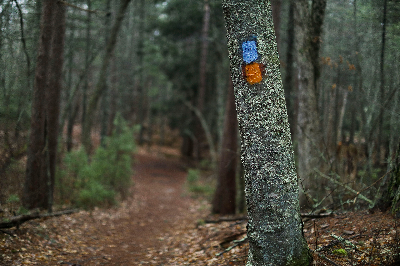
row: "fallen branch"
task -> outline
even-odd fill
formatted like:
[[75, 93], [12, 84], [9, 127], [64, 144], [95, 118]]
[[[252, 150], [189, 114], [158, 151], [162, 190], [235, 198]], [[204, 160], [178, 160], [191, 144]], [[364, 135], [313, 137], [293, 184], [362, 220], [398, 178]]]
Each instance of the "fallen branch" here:
[[[225, 222], [240, 221], [244, 221], [248, 220], [248, 217], [246, 216], [241, 216], [237, 217], [222, 217], [214, 220], [212, 219], [208, 219], [203, 222], [207, 223], [218, 223]], [[333, 216], [334, 214], [333, 212], [330, 212], [326, 213], [302, 213], [301, 216], [303, 218], [323, 218]]]
[[223, 251], [217, 254], [216, 253], [216, 257], [218, 257], [227, 252], [228, 252], [237, 246], [238, 246], [248, 241], [248, 237], [246, 236], [242, 238], [243, 239], [233, 241], [234, 245], [233, 245], [229, 247]]
[[303, 218], [323, 218], [333, 216], [334, 214], [333, 212], [330, 212], [326, 213], [302, 213], [301, 216]]
[[60, 215], [71, 214], [79, 211], [76, 209], [72, 209], [74, 210], [68, 210], [51, 213], [41, 214], [37, 212], [29, 214], [15, 216], [10, 218], [7, 222], [1, 222], [0, 224], [0, 228], [8, 228], [17, 227], [17, 228], [23, 223], [32, 220], [42, 218], [51, 217], [62, 216]]

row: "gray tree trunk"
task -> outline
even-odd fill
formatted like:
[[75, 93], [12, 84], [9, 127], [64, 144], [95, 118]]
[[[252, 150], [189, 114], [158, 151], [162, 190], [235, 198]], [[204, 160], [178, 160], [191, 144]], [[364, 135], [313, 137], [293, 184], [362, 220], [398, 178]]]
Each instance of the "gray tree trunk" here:
[[314, 168], [318, 167], [321, 139], [320, 124], [318, 112], [318, 95], [317, 86], [319, 75], [319, 49], [322, 25], [326, 4], [326, 0], [314, 0], [312, 4], [312, 9], [310, 13], [309, 0], [298, 0], [294, 2], [295, 42], [298, 73], [298, 113], [297, 120], [298, 160], [298, 172], [301, 182], [302, 188], [300, 196], [300, 205], [311, 207], [314, 199], [318, 197], [317, 193], [321, 191], [322, 181], [315, 176], [314, 172]]
[[227, 32], [232, 81], [234, 85], [236, 106], [241, 139], [241, 158], [245, 172], [245, 186], [248, 214], [248, 236], [250, 246], [247, 265], [298, 265], [308, 265], [312, 259], [306, 242], [302, 233], [302, 224], [299, 212], [298, 185], [291, 139], [284, 94], [279, 66], [280, 65], [273, 25], [270, 1], [262, 0], [247, 1], [235, 0], [225, 0], [223, 3]]

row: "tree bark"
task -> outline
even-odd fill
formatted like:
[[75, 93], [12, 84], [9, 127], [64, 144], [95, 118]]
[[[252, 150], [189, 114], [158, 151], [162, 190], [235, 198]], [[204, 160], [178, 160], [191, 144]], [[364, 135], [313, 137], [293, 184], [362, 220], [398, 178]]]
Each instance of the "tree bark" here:
[[50, 80], [50, 84], [47, 89], [48, 89], [46, 97], [46, 114], [48, 157], [48, 162], [49, 184], [48, 182], [49, 204], [48, 208], [51, 212], [54, 187], [55, 182], [57, 149], [58, 141], [59, 125], [60, 101], [62, 75], [64, 56], [65, 22], [65, 7], [62, 3], [58, 2], [56, 3], [53, 18], [53, 32], [51, 50], [51, 70], [49, 76]]
[[[383, 14], [382, 25], [381, 51], [380, 60], [380, 81], [379, 98], [379, 102], [383, 104], [385, 97], [385, 77], [384, 73], [385, 55], [386, 28], [387, 20], [387, 0], [384, 0]], [[379, 166], [381, 163], [381, 145], [384, 133], [383, 132], [383, 126], [384, 108], [379, 114], [378, 120], [377, 137], [377, 160]]]
[[236, 182], [237, 154], [236, 156], [237, 148], [237, 134], [238, 130], [237, 123], [237, 119], [235, 107], [235, 101], [232, 81], [230, 83], [226, 104], [224, 130], [218, 168], [218, 182], [217, 187], [212, 204], [212, 212], [220, 214], [234, 214], [236, 210]]
[[321, 192], [322, 180], [316, 177], [314, 170], [318, 165], [321, 141], [320, 120], [318, 113], [318, 95], [317, 86], [319, 75], [319, 50], [324, 12], [326, 5], [326, 0], [314, 0], [312, 6], [312, 12], [309, 11], [309, 5], [307, 0], [299, 0], [294, 2], [294, 15], [296, 39], [296, 52], [298, 71], [298, 105], [297, 127], [298, 151], [298, 172], [302, 188], [300, 196], [300, 205], [310, 207], [318, 193]]
[[[203, 24], [201, 36], [201, 49], [200, 54], [199, 77], [199, 83], [197, 101], [197, 108], [203, 116], [204, 103], [206, 91], [207, 71], [207, 64], [208, 46], [209, 42], [208, 40], [210, 21], [210, 6], [208, 0], [204, 0], [204, 7]], [[202, 144], [204, 140], [204, 136], [205, 134], [201, 125], [201, 122], [197, 119], [195, 124], [195, 128], [194, 133], [197, 140], [197, 147], [195, 147], [195, 151], [197, 151], [197, 154], [193, 154], [198, 161], [200, 159], [202, 151]]]
[[48, 203], [49, 193], [47, 184], [49, 183], [46, 162], [46, 137], [45, 133], [46, 105], [45, 100], [49, 77], [50, 54], [52, 35], [52, 18], [56, 2], [52, 0], [44, 0], [42, 8], [41, 30], [38, 55], [36, 66], [34, 85], [34, 91], [32, 107], [31, 128], [28, 149], [28, 154], [24, 189], [24, 193], [22, 201], [24, 207], [28, 209], [41, 208], [48, 208]]
[[306, 242], [302, 233], [302, 223], [300, 217], [298, 195], [298, 185], [284, 94], [279, 67], [280, 64], [273, 25], [270, 1], [260, 0], [249, 1], [231, 0], [224, 0], [223, 5], [226, 23], [230, 63], [232, 80], [234, 85], [237, 114], [241, 138], [241, 158], [245, 171], [245, 187], [249, 220], [247, 228], [250, 247], [247, 265], [299, 265], [308, 265], [312, 259]]
[[294, 61], [294, 38], [295, 34], [294, 29], [294, 0], [291, 0], [289, 6], [289, 13], [287, 35], [287, 39], [286, 62], [286, 73], [284, 83], [284, 88], [287, 107], [288, 113], [288, 118], [290, 125], [292, 138], [296, 139], [294, 135], [296, 126], [295, 128], [296, 123], [295, 116], [295, 109], [296, 87], [294, 83], [295, 78]]
[[271, 0], [271, 5], [273, 17], [275, 34], [276, 36], [276, 40], [278, 47], [278, 52], [279, 52], [281, 48], [280, 34], [281, 16], [281, 5], [282, 1], [280, 0]]

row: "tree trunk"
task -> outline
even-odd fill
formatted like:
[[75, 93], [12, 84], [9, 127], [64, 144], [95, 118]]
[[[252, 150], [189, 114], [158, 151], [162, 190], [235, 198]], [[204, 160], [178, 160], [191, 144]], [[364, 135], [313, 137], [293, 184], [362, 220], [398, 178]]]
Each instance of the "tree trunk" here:
[[231, 0], [224, 0], [223, 5], [226, 23], [230, 63], [232, 80], [234, 85], [237, 114], [241, 138], [241, 157], [245, 172], [245, 181], [248, 216], [248, 236], [250, 246], [247, 265], [299, 265], [309, 265], [311, 258], [307, 244], [302, 233], [302, 223], [300, 217], [298, 195], [298, 188], [294, 157], [286, 108], [279, 67], [279, 60], [273, 25], [270, 1], [260, 0], [249, 1]]
[[[380, 80], [379, 99], [379, 103], [383, 103], [385, 99], [385, 77], [384, 73], [385, 55], [385, 45], [386, 35], [387, 13], [387, 0], [384, 0], [383, 14], [382, 25], [382, 37], [381, 41], [380, 72]], [[377, 137], [377, 160], [379, 166], [381, 163], [381, 147], [382, 139], [384, 134], [383, 129], [383, 125], [384, 109], [382, 109], [382, 110], [379, 114], [378, 120]]]
[[[84, 84], [82, 92], [82, 115], [81, 119], [82, 127], [85, 123], [87, 106], [87, 97], [89, 86], [89, 81], [90, 73], [89, 68], [90, 66], [89, 57], [91, 45], [91, 12], [87, 12], [86, 31], [85, 55], [85, 70], [87, 74], [85, 75], [84, 80]], [[88, 11], [89, 10], [91, 10], [91, 1], [93, 0], [87, 0]]]
[[[200, 58], [199, 73], [199, 84], [197, 102], [197, 108], [203, 116], [204, 103], [206, 91], [206, 86], [207, 76], [206, 78], [207, 66], [208, 45], [209, 43], [208, 39], [210, 20], [210, 6], [208, 0], [204, 0], [204, 6], [203, 25], [202, 29]], [[197, 140], [197, 145], [198, 145], [195, 149], [197, 152], [197, 154], [193, 154], [198, 161], [200, 159], [202, 151], [201, 150], [202, 144], [205, 138], [205, 135], [200, 121], [196, 118], [195, 129], [194, 133]]]
[[222, 144], [219, 161], [218, 170], [218, 182], [217, 187], [212, 204], [213, 204], [212, 211], [213, 213], [224, 214], [234, 214], [236, 209], [236, 175], [237, 161], [236, 163], [237, 155], [236, 156], [237, 148], [237, 133], [238, 129], [237, 124], [237, 119], [235, 107], [235, 101], [232, 81], [230, 84], [226, 103], [224, 130]]
[[23, 206], [28, 209], [41, 208], [45, 209], [49, 207], [48, 174], [46, 164], [46, 137], [45, 133], [46, 105], [45, 101], [49, 78], [50, 55], [52, 36], [52, 18], [56, 2], [52, 0], [44, 0], [42, 7], [41, 32], [40, 36], [39, 47], [34, 84], [34, 90], [32, 107], [31, 126], [28, 148], [28, 154], [25, 179], [23, 201]]
[[91, 135], [91, 131], [93, 124], [93, 118], [97, 108], [98, 103], [101, 97], [106, 89], [107, 72], [110, 61], [112, 57], [113, 52], [116, 45], [118, 33], [125, 15], [125, 12], [131, 0], [121, 0], [120, 6], [116, 18], [116, 20], [111, 29], [111, 35], [107, 42], [105, 55], [104, 56], [99, 75], [99, 79], [95, 90], [89, 102], [86, 114], [86, 117], [91, 119], [86, 119], [83, 126], [82, 139], [83, 144], [89, 154], [92, 150]]
[[281, 15], [281, 5], [282, 1], [280, 0], [271, 0], [271, 5], [273, 17], [275, 34], [276, 36], [276, 40], [278, 47], [278, 52], [279, 52], [281, 48], [280, 33]]
[[294, 62], [294, 38], [295, 34], [294, 29], [294, 0], [290, 0], [289, 13], [287, 37], [286, 66], [286, 73], [284, 83], [284, 88], [287, 107], [288, 113], [288, 119], [290, 124], [292, 137], [295, 138], [294, 134], [296, 126], [295, 128], [296, 123], [295, 116], [295, 107], [294, 109], [295, 103], [296, 93], [294, 81], [295, 77]]
[[64, 56], [65, 22], [65, 5], [57, 1], [53, 16], [53, 31], [51, 51], [51, 71], [49, 75], [50, 80], [50, 84], [47, 89], [46, 108], [47, 141], [48, 151], [48, 165], [49, 181], [48, 185], [49, 195], [49, 204], [48, 208], [51, 212], [55, 180], [57, 147], [58, 141], [59, 125], [60, 101], [62, 75]]
[[299, 86], [298, 89], [298, 100], [299, 104], [297, 122], [298, 156], [298, 173], [301, 181], [302, 189], [300, 196], [300, 202], [301, 206], [311, 206], [318, 193], [316, 192], [322, 192], [322, 180], [317, 178], [314, 173], [314, 168], [318, 167], [321, 139], [320, 124], [317, 105], [318, 99], [317, 86], [319, 75], [319, 48], [326, 0], [314, 0], [312, 6], [313, 9], [310, 15], [308, 0], [299, 0], [294, 3], [294, 14], [296, 38], [296, 45]]

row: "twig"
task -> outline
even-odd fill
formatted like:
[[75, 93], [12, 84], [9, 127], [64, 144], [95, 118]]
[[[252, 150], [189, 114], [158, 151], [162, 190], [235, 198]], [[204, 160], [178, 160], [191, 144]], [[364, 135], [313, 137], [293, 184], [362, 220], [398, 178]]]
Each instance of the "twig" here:
[[369, 199], [364, 196], [350, 187], [326, 175], [319, 171], [318, 169], [314, 168], [314, 171], [318, 173], [321, 176], [333, 182], [334, 183], [339, 185], [356, 194], [356, 198], [358, 197], [363, 200], [368, 202], [369, 204], [373, 205], [373, 202]]
[[205, 223], [219, 223], [227, 221], [227, 222], [232, 221], [248, 220], [247, 216], [240, 216], [238, 217], [222, 217], [216, 220], [205, 220]]
[[331, 234], [332, 237], [339, 241], [348, 246], [350, 246], [354, 249], [357, 249], [357, 247], [352, 243], [348, 240], [347, 240], [340, 236], [337, 236], [333, 234]]
[[332, 216], [335, 214], [332, 212], [328, 212], [330, 213], [312, 213], [308, 214], [306, 213], [302, 213], [301, 216], [303, 218], [323, 218]]
[[233, 241], [234, 245], [233, 245], [229, 247], [223, 251], [215, 255], [218, 257], [227, 252], [228, 252], [237, 246], [238, 246], [248, 241], [248, 237], [246, 236], [242, 238], [243, 239]]
[[330, 263], [335, 266], [341, 266], [337, 264], [336, 263], [329, 259], [324, 255], [317, 252], [316, 253], [319, 257], [323, 259], [329, 263]]
[[365, 188], [358, 192], [357, 193], [354, 199], [354, 203], [356, 199], [359, 194], [364, 191], [368, 189], [374, 185], [382, 179], [388, 174], [392, 171], [392, 169], [387, 172], [381, 177], [369, 186]]

